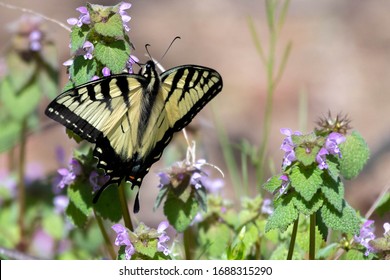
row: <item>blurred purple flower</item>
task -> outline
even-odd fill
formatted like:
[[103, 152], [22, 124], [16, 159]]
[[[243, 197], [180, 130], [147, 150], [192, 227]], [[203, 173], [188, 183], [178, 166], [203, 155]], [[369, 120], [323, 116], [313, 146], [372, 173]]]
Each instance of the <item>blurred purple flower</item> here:
[[131, 19], [131, 18], [127, 13], [125, 10], [130, 9], [131, 5], [131, 4], [126, 2], [122, 2], [119, 7], [119, 12], [118, 12], [122, 19], [123, 25], [123, 26], [127, 32], [131, 30], [127, 24]]
[[54, 197], [53, 202], [55, 210], [56, 213], [60, 214], [64, 213], [69, 203], [69, 198], [65, 195], [58, 195]]
[[205, 187], [208, 192], [209, 193], [216, 194], [223, 188], [224, 184], [224, 180], [220, 179], [221, 178], [212, 179], [208, 177], [203, 176], [201, 181], [203, 186]]
[[76, 18], [70, 18], [67, 20], [68, 24], [73, 26], [76, 25], [79, 27], [80, 27], [84, 24], [89, 24], [91, 23], [90, 18], [90, 16], [87, 8], [83, 6], [79, 7], [76, 10], [80, 12], [80, 15], [78, 19]]
[[274, 210], [272, 204], [272, 200], [268, 198], [266, 199], [264, 199], [263, 202], [261, 209], [261, 213], [270, 215], [272, 214]]
[[139, 60], [136, 56], [132, 55], [130, 55], [129, 58], [126, 63], [126, 67], [128, 71], [129, 74], [134, 73], [133, 70], [133, 65], [139, 62]]
[[127, 260], [130, 260], [132, 256], [135, 252], [135, 249], [129, 238], [127, 228], [126, 228], [120, 224], [116, 224], [112, 226], [112, 228], [117, 234], [117, 236], [115, 240], [115, 245], [118, 246], [126, 246], [125, 249], [125, 256]]
[[390, 223], [387, 223], [387, 222], [383, 224], [384, 232], [384, 236], [386, 237], [390, 237]]
[[341, 158], [342, 156], [338, 145], [344, 142], [346, 139], [342, 134], [335, 132], [333, 132], [328, 135], [328, 136], [325, 143], [325, 147], [328, 152], [333, 155], [337, 155]]
[[374, 222], [373, 220], [367, 220], [362, 226], [360, 230], [359, 236], [355, 235], [354, 238], [355, 242], [359, 243], [360, 244], [366, 248], [365, 256], [367, 256], [371, 253], [376, 251], [375, 250], [370, 244], [370, 241], [374, 239], [375, 239], [374, 228], [373, 226]]
[[43, 34], [42, 31], [38, 30], [34, 30], [29, 34], [30, 48], [33, 51], [37, 51], [41, 50], [42, 47], [41, 42], [43, 38]]
[[93, 57], [92, 52], [93, 54], [94, 49], [94, 45], [89, 41], [85, 41], [82, 47], [85, 52], [84, 57], [84, 59], [89, 60], [91, 60]]
[[166, 256], [170, 254], [170, 251], [167, 246], [166, 242], [170, 240], [169, 236], [165, 233], [165, 230], [168, 228], [169, 224], [167, 221], [164, 221], [160, 223], [157, 229], [157, 232], [160, 234], [158, 238], [157, 250], [161, 252]]
[[110, 177], [107, 175], [99, 175], [97, 171], [93, 170], [90, 174], [89, 177], [89, 181], [94, 191], [96, 191], [100, 189], [109, 179]]

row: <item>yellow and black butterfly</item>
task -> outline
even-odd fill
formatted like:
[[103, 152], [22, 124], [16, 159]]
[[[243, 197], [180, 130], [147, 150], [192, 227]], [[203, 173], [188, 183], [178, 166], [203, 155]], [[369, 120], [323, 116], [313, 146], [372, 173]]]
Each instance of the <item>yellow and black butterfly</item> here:
[[[175, 67], [158, 75], [154, 61], [150, 60], [142, 66], [138, 74], [121, 74], [113, 75], [78, 86], [61, 94], [49, 104], [45, 112], [47, 116], [60, 123], [84, 139], [96, 144], [93, 154], [98, 160], [97, 168], [102, 168], [109, 177], [109, 181], [99, 190], [94, 199], [95, 203], [102, 190], [112, 183], [118, 184], [124, 179], [132, 184], [132, 188], [136, 186], [140, 187], [144, 176], [148, 173], [150, 166], [160, 158], [164, 149], [172, 139], [173, 133], [179, 131], [188, 124], [199, 111], [214, 97], [222, 90], [222, 79], [219, 73], [212, 69], [205, 67], [193, 65], [186, 65]], [[138, 192], [134, 206], [134, 213], [139, 211]]]

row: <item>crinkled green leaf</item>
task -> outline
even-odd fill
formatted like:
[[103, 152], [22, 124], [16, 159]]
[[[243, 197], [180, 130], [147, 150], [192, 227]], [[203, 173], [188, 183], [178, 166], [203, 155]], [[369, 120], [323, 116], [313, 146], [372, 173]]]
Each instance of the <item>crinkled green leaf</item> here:
[[123, 23], [120, 15], [118, 14], [114, 14], [105, 22], [99, 22], [94, 25], [95, 31], [99, 34], [106, 37], [116, 37], [118, 38], [123, 37], [124, 33], [123, 27]]
[[327, 200], [327, 202], [333, 206], [338, 212], [341, 212], [343, 208], [344, 200], [344, 186], [341, 180], [335, 181], [328, 176], [328, 180], [327, 178], [326, 180], [327, 176], [322, 176], [326, 179], [324, 179], [324, 184], [325, 185], [321, 186], [321, 191], [324, 195]]
[[324, 172], [328, 173], [331, 178], [335, 181], [338, 181], [340, 176], [339, 164], [338, 157], [336, 159], [336, 157], [332, 155], [328, 155], [326, 160], [328, 167]]
[[265, 230], [267, 232], [273, 229], [279, 229], [279, 231], [285, 231], [289, 225], [293, 223], [298, 217], [298, 211], [294, 206], [294, 202], [290, 199], [285, 199], [282, 203], [278, 204], [273, 213], [268, 219]]
[[115, 185], [111, 185], [103, 191], [105, 192], [100, 196], [98, 201], [94, 206], [95, 209], [98, 214], [103, 218], [111, 221], [112, 222], [118, 222], [122, 217], [122, 212], [119, 201], [118, 188], [119, 187]]
[[321, 215], [322, 219], [326, 226], [335, 230], [338, 230], [345, 233], [357, 234], [359, 232], [360, 224], [360, 220], [355, 210], [351, 207], [345, 202], [343, 209], [341, 213], [334, 209], [333, 205], [328, 204], [324, 204], [321, 210]]
[[75, 225], [79, 227], [84, 227], [87, 220], [92, 211], [92, 192], [91, 187], [81, 182], [77, 181], [71, 185], [67, 187], [67, 192], [69, 199], [69, 204], [65, 212]]
[[73, 53], [82, 48], [83, 44], [87, 41], [87, 37], [90, 31], [89, 26], [87, 25], [83, 25], [80, 27], [76, 26], [73, 26], [72, 29], [70, 36], [71, 36], [71, 52]]
[[293, 187], [305, 200], [310, 201], [321, 186], [323, 182], [321, 176], [322, 171], [313, 165], [308, 168], [305, 168], [299, 165], [293, 168], [291, 173], [289, 177]]
[[309, 166], [313, 164], [316, 160], [316, 156], [320, 149], [321, 148], [317, 146], [313, 146], [310, 150], [310, 152], [307, 151], [309, 150], [305, 147], [298, 146], [295, 150], [296, 159], [300, 162], [305, 166]]
[[353, 131], [352, 134], [347, 136], [345, 142], [340, 144], [340, 149], [342, 156], [340, 160], [340, 169], [342, 176], [346, 179], [351, 179], [356, 177], [361, 171], [369, 158], [370, 152], [366, 142], [363, 138], [357, 131]]
[[74, 60], [72, 65], [70, 66], [69, 71], [72, 82], [73, 80], [74, 86], [75, 86], [83, 84], [90, 81], [94, 75], [96, 75], [97, 68], [97, 64], [95, 60], [94, 59], [88, 60], [90, 59], [86, 59], [82, 56], [77, 56]]
[[270, 192], [270, 193], [274, 193], [277, 189], [281, 187], [282, 182], [283, 181], [279, 179], [281, 175], [282, 174], [278, 174], [278, 175], [273, 176], [267, 180], [265, 184], [264, 183], [263, 188]]
[[199, 209], [198, 204], [196, 200], [192, 195], [186, 200], [184, 201], [171, 192], [169, 192], [166, 200], [164, 204], [164, 212], [169, 222], [178, 232], [182, 232], [190, 225], [197, 213]]
[[123, 40], [119, 40], [121, 41], [116, 41], [109, 43], [100, 42], [96, 43], [94, 51], [95, 56], [98, 61], [103, 65], [109, 68], [113, 74], [117, 74], [123, 72], [126, 66], [126, 62], [129, 58], [130, 54], [130, 46]]
[[151, 239], [153, 240], [149, 240], [141, 242], [134, 242], [134, 246], [136, 251], [141, 254], [146, 256], [152, 259], [157, 252], [157, 244], [158, 240], [156, 239]]
[[293, 200], [294, 205], [299, 212], [305, 215], [310, 215], [319, 210], [323, 203], [323, 200], [320, 194], [321, 193], [316, 193], [310, 201], [307, 201], [297, 194], [292, 197], [292, 202]]

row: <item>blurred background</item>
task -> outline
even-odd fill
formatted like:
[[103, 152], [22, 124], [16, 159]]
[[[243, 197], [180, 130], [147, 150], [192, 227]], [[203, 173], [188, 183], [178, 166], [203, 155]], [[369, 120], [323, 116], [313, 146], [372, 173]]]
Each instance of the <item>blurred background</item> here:
[[[382, 191], [390, 182], [390, 134], [390, 93], [390, 2], [385, 0], [358, 1], [354, 0], [295, 0], [290, 2], [290, 8], [280, 38], [277, 57], [281, 59], [283, 49], [288, 41], [292, 41], [292, 50], [283, 76], [276, 90], [268, 155], [273, 161], [278, 172], [283, 153], [279, 148], [283, 138], [278, 129], [286, 127], [296, 130], [301, 129], [299, 114], [307, 112], [305, 128], [307, 132], [313, 129], [315, 120], [329, 112], [347, 114], [352, 121], [353, 128], [359, 131], [367, 141], [372, 153], [370, 161], [360, 176], [352, 181], [346, 182], [346, 198], [349, 203], [364, 214]], [[244, 139], [258, 146], [262, 135], [262, 124], [266, 93], [266, 78], [264, 68], [254, 45], [248, 25], [248, 17], [252, 18], [264, 46], [268, 45], [268, 35], [263, 0], [236, 1], [232, 0], [171, 0], [167, 1], [149, 0], [132, 0], [132, 7], [128, 12], [131, 16], [129, 37], [137, 49], [132, 53], [143, 61], [147, 60], [144, 45], [149, 43], [152, 56], [159, 60], [175, 36], [181, 36], [181, 40], [176, 41], [162, 62], [166, 69], [183, 64], [198, 64], [213, 68], [220, 72], [224, 80], [224, 90], [194, 119], [194, 126], [198, 128], [203, 150], [197, 154], [226, 171], [217, 136], [212, 110], [225, 128], [232, 143], [237, 143]], [[53, 125], [29, 136], [27, 146], [27, 168], [33, 177], [58, 169], [55, 157], [56, 147], [62, 146], [68, 158], [76, 144], [65, 135], [64, 128], [45, 117], [43, 112], [49, 100], [41, 104], [41, 123]], [[77, 7], [85, 5], [85, 1], [60, 1], [14, 0], [2, 2], [36, 11], [66, 24], [67, 18], [78, 17]], [[162, 219], [161, 209], [154, 215], [152, 208], [157, 192], [158, 178], [154, 173], [165, 166], [159, 162], [146, 177], [140, 195], [142, 209], [136, 218], [143, 221]], [[48, 33], [58, 48], [59, 65], [70, 58], [69, 32], [53, 22], [45, 22]], [[22, 12], [1, 7], [0, 26], [0, 49], [4, 48], [10, 36], [6, 26], [21, 16]], [[229, 174], [225, 174], [227, 180], [224, 193], [234, 199], [234, 194], [229, 185]], [[60, 86], [64, 86], [67, 80], [66, 68], [61, 66]], [[0, 170], [7, 167], [6, 155], [0, 155]], [[114, 5], [117, 1], [94, 1], [95, 4]], [[258, 191], [260, 183], [253, 181], [251, 193]], [[306, 101], [306, 105], [302, 106], [300, 100]], [[177, 159], [184, 159], [185, 153]], [[266, 177], [272, 175], [267, 171]]]

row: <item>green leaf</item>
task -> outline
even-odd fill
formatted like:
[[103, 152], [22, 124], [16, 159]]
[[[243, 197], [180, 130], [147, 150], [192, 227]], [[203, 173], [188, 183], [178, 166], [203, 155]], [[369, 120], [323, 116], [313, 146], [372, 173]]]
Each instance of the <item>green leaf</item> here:
[[316, 255], [316, 259], [328, 259], [332, 257], [337, 251], [339, 248], [339, 244], [337, 243], [331, 243], [331, 244], [323, 248], [319, 249]]
[[205, 212], [207, 212], [207, 196], [206, 189], [203, 185], [201, 188], [195, 189], [194, 194], [195, 199], [200, 207], [201, 210]]
[[28, 83], [32, 80], [35, 74], [37, 69], [37, 65], [36, 60], [31, 57], [28, 59], [23, 59], [19, 53], [15, 51], [12, 51], [7, 54], [7, 65], [9, 74], [8, 76], [14, 92], [17, 93], [22, 90], [22, 88], [26, 87]]
[[323, 182], [321, 176], [322, 170], [318, 169], [315, 165], [311, 165], [310, 167], [306, 168], [302, 166], [298, 165], [298, 166], [294, 167], [289, 177], [293, 187], [305, 200], [310, 201], [316, 193], [321, 186]]
[[323, 203], [323, 199], [319, 193], [316, 193], [310, 201], [307, 201], [297, 194], [292, 197], [292, 200], [296, 209], [301, 213], [305, 215], [310, 215], [319, 210]]
[[164, 206], [164, 212], [169, 222], [178, 232], [182, 232], [190, 225], [197, 213], [199, 209], [198, 204], [196, 200], [192, 195], [185, 201], [184, 201], [171, 192], [169, 192], [166, 200]]
[[17, 120], [21, 121], [30, 115], [32, 112], [36, 111], [41, 97], [40, 89], [37, 83], [33, 82], [22, 88], [20, 92], [16, 93], [14, 89], [8, 81], [4, 80], [1, 84], [0, 92], [2, 93], [2, 99], [4, 106], [12, 117]]
[[99, 34], [105, 37], [115, 37], [119, 38], [124, 36], [123, 23], [120, 15], [118, 14], [114, 14], [105, 22], [99, 22], [94, 25], [95, 31]]
[[268, 219], [265, 230], [267, 232], [273, 229], [278, 229], [283, 232], [287, 229], [287, 227], [295, 221], [298, 217], [298, 211], [294, 206], [293, 200], [287, 197], [276, 207], [273, 213]]
[[90, 81], [95, 74], [96, 76], [97, 68], [97, 64], [95, 60], [94, 59], [88, 60], [90, 59], [84, 59], [84, 57], [82, 56], [76, 56], [73, 63], [70, 67], [69, 70], [70, 77], [74, 84], [74, 86], [80, 85]]
[[52, 237], [56, 240], [61, 240], [64, 236], [65, 231], [64, 226], [64, 222], [61, 216], [53, 212], [51, 214], [44, 217], [42, 225], [43, 225], [43, 229]]
[[92, 205], [92, 191], [90, 186], [82, 182], [76, 181], [71, 185], [67, 187], [67, 192], [69, 199], [69, 204], [66, 210], [66, 213], [75, 225], [79, 227], [84, 227], [88, 217], [92, 211], [91, 203]]
[[351, 207], [345, 202], [343, 209], [341, 214], [336, 210], [335, 210], [333, 206], [329, 204], [324, 204], [321, 210], [321, 216], [324, 223], [330, 228], [341, 231], [341, 232], [346, 233], [356, 234], [359, 232], [360, 224], [360, 220], [355, 210]]
[[378, 215], [382, 217], [386, 214], [390, 212], [390, 193], [388, 192], [381, 198], [378, 204], [375, 209], [375, 211]]
[[298, 146], [295, 150], [296, 159], [300, 162], [305, 166], [309, 166], [316, 162], [316, 156], [318, 153], [321, 147], [315, 146], [309, 149], [310, 151], [311, 152], [306, 152], [309, 150], [305, 147]]
[[157, 252], [157, 244], [158, 240], [156, 239], [151, 239], [141, 242], [134, 242], [133, 244], [135, 248], [136, 252], [146, 256], [150, 258], [153, 258]]
[[104, 190], [104, 195], [100, 196], [98, 201], [94, 206], [94, 207], [96, 211], [102, 218], [110, 220], [112, 222], [118, 222], [122, 217], [122, 212], [119, 201], [118, 188], [116, 185], [111, 185]]
[[344, 200], [344, 186], [341, 180], [339, 179], [336, 183], [333, 179], [329, 178], [330, 179], [324, 179], [324, 184], [325, 185], [321, 186], [321, 191], [324, 195], [327, 200], [327, 202], [333, 206], [340, 214], [343, 208]]
[[344, 143], [340, 144], [340, 149], [342, 156], [340, 160], [340, 169], [342, 176], [346, 179], [351, 179], [356, 177], [361, 171], [369, 158], [370, 152], [366, 142], [363, 138], [357, 131], [353, 131], [352, 134], [347, 136]]
[[90, 29], [88, 25], [83, 25], [80, 27], [76, 26], [72, 27], [72, 30], [70, 35], [71, 39], [71, 52], [74, 53], [79, 49], [81, 49], [83, 45], [87, 39], [87, 37], [90, 31]]
[[167, 196], [169, 189], [169, 187], [168, 186], [164, 186], [160, 188], [160, 191], [159, 191], [157, 196], [156, 199], [154, 206], [154, 211], [160, 206], [163, 199]]
[[115, 41], [111, 43], [98, 42], [95, 46], [94, 53], [97, 60], [103, 65], [109, 68], [113, 74], [117, 74], [122, 72], [125, 68], [126, 62], [129, 58], [130, 54], [130, 47], [125, 41], [121, 40], [119, 41]]
[[1, 153], [8, 150], [14, 146], [18, 143], [21, 129], [21, 125], [20, 122], [15, 121], [11, 120], [6, 120], [8, 121], [1, 120], [0, 123], [0, 153]]
[[273, 176], [267, 180], [265, 184], [263, 186], [264, 189], [271, 193], [274, 193], [277, 189], [281, 187], [282, 180], [279, 179], [281, 175], [282, 174], [278, 174], [274, 176]]
[[201, 248], [206, 251], [207, 255], [211, 258], [219, 258], [225, 253], [232, 235], [230, 228], [226, 224], [218, 223], [211, 224], [207, 219], [199, 224], [199, 228], [197, 233], [197, 237], [199, 241]]

